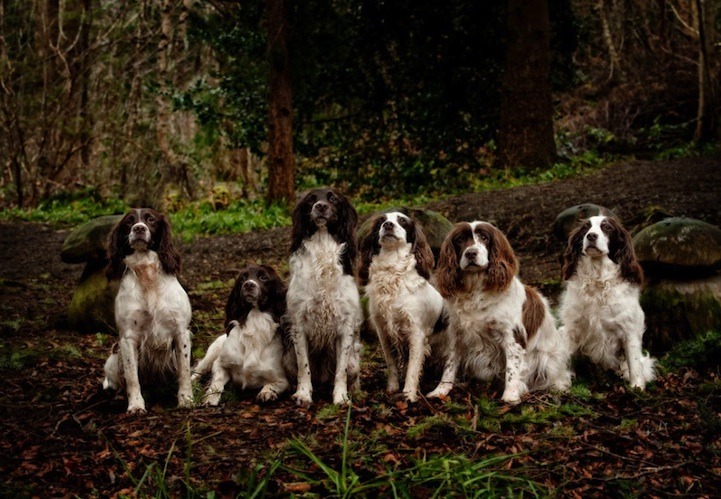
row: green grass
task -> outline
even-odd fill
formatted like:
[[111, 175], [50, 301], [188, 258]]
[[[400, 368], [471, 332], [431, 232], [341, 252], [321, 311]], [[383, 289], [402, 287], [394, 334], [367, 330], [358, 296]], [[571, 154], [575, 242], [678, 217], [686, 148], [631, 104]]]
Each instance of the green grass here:
[[38, 363], [42, 360], [66, 361], [70, 361], [81, 358], [83, 354], [74, 344], [63, 344], [58, 347], [47, 345], [39, 345], [31, 347], [25, 347], [17, 349], [10, 345], [6, 344], [0, 344], [0, 370], [15, 371], [20, 371]]
[[721, 356], [721, 332], [715, 331], [711, 331], [692, 340], [683, 342], [677, 345], [667, 354], [660, 361], [662, 367], [671, 370], [676, 370], [685, 366], [701, 368], [718, 365], [718, 360]]

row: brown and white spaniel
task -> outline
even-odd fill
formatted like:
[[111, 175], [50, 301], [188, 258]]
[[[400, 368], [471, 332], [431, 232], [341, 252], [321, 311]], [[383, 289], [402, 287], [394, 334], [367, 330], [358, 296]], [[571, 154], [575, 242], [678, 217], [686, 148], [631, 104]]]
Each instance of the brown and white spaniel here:
[[206, 391], [204, 404], [217, 406], [226, 385], [230, 381], [244, 389], [260, 389], [257, 399], [262, 402], [274, 400], [290, 386], [283, 367], [283, 341], [280, 329], [281, 320], [286, 310], [286, 289], [281, 279], [272, 267], [264, 265], [249, 265], [240, 271], [226, 304], [225, 334], [218, 337], [210, 346], [205, 356], [194, 368], [192, 377], [195, 381], [205, 374], [212, 371], [212, 379]]
[[359, 332], [362, 318], [359, 294], [354, 274], [354, 266], [357, 254], [356, 229], [358, 217], [351, 203], [338, 191], [328, 188], [312, 190], [295, 207], [293, 213], [291, 256], [289, 260], [290, 274], [287, 297], [288, 314], [294, 359], [286, 364], [286, 368], [293, 377], [297, 374], [298, 385], [293, 398], [298, 405], [307, 406], [312, 403], [313, 381], [324, 383], [333, 382], [333, 404], [348, 403], [348, 387], [359, 381], [361, 344]]
[[443, 242], [436, 275], [437, 285], [441, 294], [447, 301], [450, 317], [447, 332], [449, 343], [445, 368], [441, 381], [429, 397], [445, 396], [449, 393], [458, 375], [485, 380], [501, 379], [505, 383], [502, 400], [509, 403], [517, 403], [527, 391], [547, 389], [565, 390], [570, 387], [571, 375], [568, 366], [570, 351], [567, 343], [557, 330], [547, 302], [534, 288], [523, 285], [517, 276], [519, 268], [518, 261], [505, 235], [489, 222], [458, 223]]
[[372, 222], [372, 229], [360, 244], [362, 261], [359, 275], [369, 301], [369, 315], [380, 341], [387, 367], [387, 392], [392, 395], [399, 391], [399, 365], [405, 366], [406, 372], [402, 397], [414, 403], [418, 398], [418, 389], [424, 361], [431, 351], [429, 340], [441, 316], [443, 305], [442, 297], [429, 281], [434, 264], [433, 254], [420, 226], [414, 220], [399, 212], [392, 212], [375, 216]]
[[164, 380], [169, 373], [178, 377], [178, 405], [183, 407], [192, 405], [192, 393], [190, 377], [191, 344], [189, 326], [191, 318], [191, 305], [187, 294], [175, 277], [180, 269], [180, 256], [173, 247], [170, 226], [166, 218], [154, 209], [131, 209], [109, 234], [107, 275], [109, 280], [121, 280], [115, 303], [115, 318], [119, 333], [119, 340], [105, 364], [105, 378], [102, 385], [106, 389], [127, 389], [128, 413], [145, 412], [145, 402], [140, 390], [140, 381], [155, 383]]
[[593, 216], [570, 235], [565, 253], [562, 274], [567, 286], [561, 297], [560, 316], [563, 325], [562, 330], [571, 342], [572, 350], [586, 357], [603, 368], [615, 371], [634, 387], [644, 389], [647, 383], [655, 378], [655, 360], [641, 350], [645, 317], [639, 302], [643, 273], [635, 255], [630, 234], [614, 218], [603, 216]]

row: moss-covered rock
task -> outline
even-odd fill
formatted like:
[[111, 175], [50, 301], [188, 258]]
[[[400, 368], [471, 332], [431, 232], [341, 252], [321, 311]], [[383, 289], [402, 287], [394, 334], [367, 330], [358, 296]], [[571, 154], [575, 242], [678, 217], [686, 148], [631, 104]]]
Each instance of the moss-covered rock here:
[[61, 259], [67, 263], [82, 263], [94, 260], [99, 261], [105, 259], [106, 247], [106, 242], [108, 235], [112, 229], [123, 217], [123, 215], [112, 215], [108, 216], [102, 216], [89, 221], [75, 228], [65, 239], [61, 250]]
[[[396, 212], [400, 212], [413, 219], [422, 226], [423, 231], [434, 254], [436, 261], [440, 253], [440, 248], [445, 237], [453, 229], [453, 224], [445, 217], [439, 213], [429, 210], [404, 207], [395, 207], [383, 211], [383, 213]], [[369, 217], [359, 228], [357, 232], [358, 242], [362, 241], [371, 230], [371, 221], [374, 217]]]
[[618, 218], [613, 211], [602, 206], [591, 203], [584, 203], [569, 208], [560, 213], [555, 219], [553, 229], [554, 234], [560, 241], [567, 242], [571, 232], [585, 220], [593, 216], [602, 215], [610, 216], [617, 219]]
[[656, 355], [666, 352], [682, 341], [693, 339], [712, 330], [721, 330], [721, 275], [691, 281], [663, 280], [652, 281], [641, 294], [641, 304], [646, 316], [646, 332], [643, 338], [647, 348]]
[[688, 279], [714, 275], [721, 267], [721, 229], [703, 221], [684, 217], [670, 217], [647, 227], [634, 236], [633, 240], [635, 252], [646, 274], [654, 278], [667, 278]]
[[115, 329], [114, 310], [114, 304], [119, 285], [118, 281], [108, 282], [103, 265], [95, 263], [88, 265], [74, 291], [68, 310], [68, 323], [73, 329], [82, 332], [111, 331]]

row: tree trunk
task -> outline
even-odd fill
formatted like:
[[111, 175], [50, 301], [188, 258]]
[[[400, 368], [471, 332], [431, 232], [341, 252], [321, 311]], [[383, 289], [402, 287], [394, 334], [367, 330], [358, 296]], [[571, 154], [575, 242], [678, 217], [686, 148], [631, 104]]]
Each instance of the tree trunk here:
[[288, 23], [284, 0], [266, 0], [266, 10], [268, 37], [268, 54], [270, 66], [268, 140], [268, 183], [267, 202], [294, 203], [295, 181], [295, 163], [293, 149], [292, 124], [292, 86], [287, 42], [288, 36]]
[[508, 0], [507, 28], [508, 27], [504, 74], [501, 85], [501, 105], [497, 137], [497, 166], [507, 167], [522, 166], [533, 168], [548, 167], [556, 157], [552, 117], [553, 111], [550, 81], [550, 26], [547, 0]]
[[716, 108], [717, 91], [713, 65], [710, 58], [714, 50], [714, 28], [715, 10], [713, 1], [705, 0], [695, 0], [698, 13], [698, 38], [699, 44], [698, 67], [698, 84], [699, 90], [697, 120], [697, 124], [694, 136], [694, 140], [700, 143], [712, 142], [716, 139], [718, 127]]
[[163, 198], [165, 186], [173, 177], [172, 171], [177, 167], [177, 157], [171, 143], [171, 109], [167, 95], [168, 91], [169, 69], [172, 50], [171, 42], [172, 32], [172, 24], [171, 13], [173, 6], [172, 0], [161, 0], [160, 31], [157, 52], [158, 92], [156, 99], [156, 110], [157, 114], [156, 131], [158, 146], [162, 154], [160, 173], [161, 180], [154, 195], [156, 201]]

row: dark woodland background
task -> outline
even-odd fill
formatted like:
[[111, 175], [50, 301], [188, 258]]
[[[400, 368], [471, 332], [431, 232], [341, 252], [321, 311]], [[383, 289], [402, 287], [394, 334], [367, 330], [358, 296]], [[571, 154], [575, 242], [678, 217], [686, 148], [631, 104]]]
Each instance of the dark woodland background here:
[[357, 199], [376, 200], [401, 194], [435, 195], [472, 189], [475, 182], [510, 168], [530, 172], [561, 162], [614, 154], [654, 157], [660, 153], [685, 154], [718, 140], [721, 3], [717, 0], [508, 0], [504, 2], [456, 0], [355, 0], [286, 2], [282, 0], [260, 2], [143, 0], [137, 2], [85, 0], [1, 0], [0, 5], [0, 206], [33, 207], [57, 198], [85, 196], [172, 208], [211, 195], [222, 185], [231, 190], [230, 196], [292, 202], [294, 190], [335, 183]]

